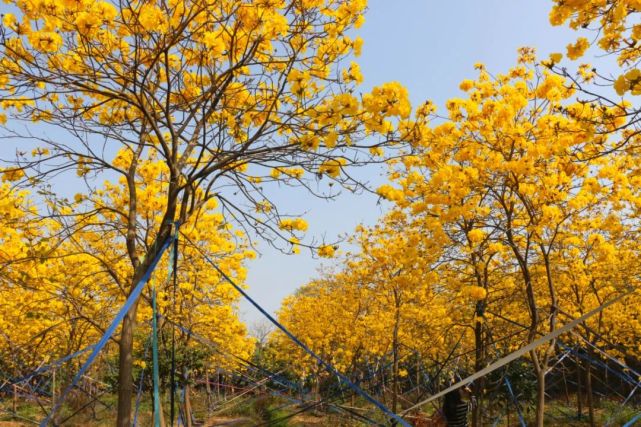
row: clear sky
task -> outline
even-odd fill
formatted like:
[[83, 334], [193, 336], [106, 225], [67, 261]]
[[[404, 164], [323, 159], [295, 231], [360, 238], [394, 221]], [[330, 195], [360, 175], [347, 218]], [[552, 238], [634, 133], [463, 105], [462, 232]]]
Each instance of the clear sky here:
[[[523, 46], [535, 47], [542, 58], [553, 52], [565, 52], [565, 46], [576, 38], [577, 34], [566, 27], [552, 27], [548, 21], [548, 14], [552, 4], [550, 0], [370, 0], [365, 24], [357, 32], [365, 41], [362, 55], [358, 60], [365, 78], [363, 91], [387, 81], [398, 81], [408, 88], [414, 106], [429, 99], [441, 107], [448, 98], [460, 96], [459, 84], [462, 79], [475, 77], [474, 63], [484, 62], [491, 72], [502, 73], [515, 64], [517, 48]], [[298, 255], [285, 255], [262, 245], [262, 256], [248, 263], [250, 294], [270, 311], [277, 310], [282, 299], [300, 286], [316, 276], [322, 263], [328, 264], [327, 260], [316, 260], [303, 251]], [[377, 206], [377, 198], [370, 195], [353, 196], [345, 195], [335, 202], [320, 201], [285, 192], [280, 202], [296, 212], [305, 211], [310, 227], [308, 236], [326, 236], [329, 241], [337, 235], [351, 232], [358, 223], [373, 224], [386, 208], [385, 204]], [[261, 314], [247, 304], [241, 303], [242, 316], [251, 323], [261, 318]], [[371, 170], [368, 177], [372, 182], [381, 181], [381, 170]]]

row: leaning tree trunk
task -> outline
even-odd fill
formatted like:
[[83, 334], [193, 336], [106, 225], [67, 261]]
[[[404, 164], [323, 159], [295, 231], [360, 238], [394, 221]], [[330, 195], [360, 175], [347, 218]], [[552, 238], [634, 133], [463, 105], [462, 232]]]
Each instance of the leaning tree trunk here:
[[[133, 345], [134, 331], [136, 324], [136, 316], [139, 300], [139, 298], [131, 307], [123, 319], [119, 344], [119, 359], [118, 392], [117, 427], [131, 427], [132, 400], [134, 390], [133, 381]], [[138, 265], [133, 276], [131, 291], [133, 291], [135, 285], [141, 280], [150, 264], [149, 260], [142, 265]], [[148, 256], [156, 257], [156, 251], [150, 250]]]
[[[556, 340], [552, 339], [540, 360], [536, 363], [537, 385], [537, 402], [536, 425], [540, 427], [544, 426], [545, 400], [545, 379], [550, 359], [555, 346]], [[550, 301], [549, 330], [550, 334], [556, 330], [556, 322], [558, 314], [558, 300], [552, 274], [552, 269], [549, 254], [550, 248], [545, 248], [543, 244], [539, 245], [543, 256]], [[531, 340], [535, 337], [531, 335]]]
[[131, 427], [131, 417], [133, 390], [133, 334], [135, 326], [135, 321], [137, 309], [137, 302], [131, 308], [123, 319], [119, 348], [119, 364], [118, 387], [118, 399], [117, 422], [117, 427]]
[[[131, 422], [133, 387], [133, 341], [138, 303], [140, 299], [138, 297], [123, 319], [119, 347], [119, 373], [118, 377], [119, 385], [118, 394], [117, 427], [131, 427]], [[134, 288], [145, 275], [158, 255], [167, 239], [171, 236], [173, 224], [170, 219], [174, 217], [176, 201], [171, 199], [154, 243], [146, 253], [143, 262], [139, 263], [135, 248], [135, 237], [134, 228], [130, 225], [127, 236], [127, 245], [130, 258], [134, 266], [134, 270], [130, 292], [134, 290]], [[132, 188], [134, 193], [130, 193], [130, 224], [135, 223], [135, 195], [135, 183], [131, 178], [131, 173], [129, 178], [130, 192]]]

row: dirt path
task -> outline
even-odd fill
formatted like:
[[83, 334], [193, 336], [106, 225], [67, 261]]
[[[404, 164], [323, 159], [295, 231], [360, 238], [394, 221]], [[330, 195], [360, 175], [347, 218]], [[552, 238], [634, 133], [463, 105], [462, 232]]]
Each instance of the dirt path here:
[[203, 427], [224, 426], [251, 426], [255, 424], [251, 418], [243, 417], [239, 417], [235, 418], [231, 417], [214, 417], [209, 419], [202, 425]]

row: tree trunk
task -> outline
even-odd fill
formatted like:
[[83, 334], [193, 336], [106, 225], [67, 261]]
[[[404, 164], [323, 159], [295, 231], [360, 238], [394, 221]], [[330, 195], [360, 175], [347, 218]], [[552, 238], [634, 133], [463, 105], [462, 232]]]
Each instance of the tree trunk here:
[[566, 404], [569, 408], [570, 402], [570, 397], [569, 393], [568, 386], [565, 369], [565, 366], [562, 366], [562, 375], [564, 386], [565, 396], [566, 402]]
[[[159, 409], [158, 407], [158, 413], [160, 425], [162, 427], [166, 427], [166, 425], [163, 408], [162, 409], [162, 404], [161, 402]], [[161, 397], [161, 401], [162, 403], [162, 398]]]
[[536, 413], [536, 421], [535, 425], [538, 427], [544, 427], [545, 401], [545, 370], [541, 369], [537, 374], [537, 390]]
[[137, 303], [135, 303], [128, 312], [123, 319], [119, 348], [118, 402], [117, 419], [117, 427], [131, 427], [131, 419], [133, 388], [133, 334], [135, 326], [135, 320], [137, 308]]
[[184, 392], [185, 394], [184, 408], [185, 420], [185, 426], [188, 427], [192, 427], [191, 405], [190, 396], [190, 387], [188, 383], [187, 385], [186, 383]]
[[592, 385], [591, 372], [592, 372], [590, 363], [588, 361], [586, 364], [586, 384], [587, 400], [589, 412], [589, 422], [591, 427], [595, 427], [594, 416], [594, 407]]
[[[399, 344], [398, 337], [400, 317], [400, 311], [398, 297], [396, 297], [396, 302], [395, 321], [393, 331], [393, 356], [392, 401], [392, 413], [398, 413], [398, 402], [399, 386], [398, 382], [399, 372]], [[397, 424], [396, 420], [392, 420], [391, 424], [394, 426]]]
[[509, 402], [506, 405], [506, 427], [508, 427], [511, 425], [510, 422], [510, 406], [511, 406]]
[[51, 393], [52, 397], [51, 399], [52, 403], [51, 404], [52, 408], [55, 407], [56, 399], [56, 369], [54, 369], [52, 373], [52, 378]]
[[17, 413], [17, 404], [18, 400], [17, 393], [17, 385], [13, 383], [12, 388], [13, 393], [12, 408], [13, 414], [16, 415]]
[[316, 376], [313, 380], [313, 385], [312, 392], [313, 398], [315, 401], [319, 401], [320, 399], [320, 386], [318, 376]]
[[207, 403], [208, 411], [211, 407], [212, 401], [211, 393], [212, 395], [211, 389], [209, 371], [206, 365], [204, 367], [204, 376], [206, 388], [207, 399]]
[[416, 389], [420, 391], [421, 378], [420, 373], [421, 375], [420, 363], [421, 357], [420, 352], [418, 352], [416, 358]]
[[221, 374], [219, 369], [217, 369], [217, 377], [216, 387], [217, 401], [221, 401], [221, 380], [222, 382]]
[[577, 419], [581, 420], [582, 414], [582, 389], [581, 368], [581, 364], [578, 355], [575, 358], [575, 362], [577, 373], [576, 371], [577, 377]]
[[[140, 262], [136, 250], [136, 217], [137, 207], [135, 173], [136, 169], [136, 161], [132, 161], [127, 178], [129, 193], [129, 205], [128, 224], [126, 240], [128, 255], [134, 269], [131, 285], [130, 293], [144, 276], [161, 249], [163, 244], [171, 236], [177, 201], [175, 196], [169, 198], [164, 217], [154, 243], [144, 256], [143, 262]], [[131, 307], [123, 319], [119, 347], [118, 402], [116, 426], [121, 427], [130, 427], [131, 423], [133, 389], [133, 341], [137, 309], [139, 301], [139, 297]], [[174, 194], [173, 181], [170, 181], [169, 194]], [[140, 151], [144, 145], [139, 145]]]
[[[475, 401], [472, 410], [472, 427], [478, 427], [482, 425], [481, 413], [482, 403], [482, 396], [484, 384], [483, 383], [483, 378], [480, 379], [474, 382], [472, 386], [472, 393]], [[477, 372], [484, 368], [484, 348], [482, 328], [483, 326], [480, 321], [476, 321], [475, 330], [475, 371]], [[479, 309], [477, 304], [477, 316]]]

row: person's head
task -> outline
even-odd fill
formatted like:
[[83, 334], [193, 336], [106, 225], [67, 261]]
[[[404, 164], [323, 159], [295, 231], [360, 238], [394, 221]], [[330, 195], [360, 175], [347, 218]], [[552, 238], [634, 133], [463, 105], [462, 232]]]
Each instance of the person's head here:
[[445, 394], [444, 399], [444, 403], [446, 406], [449, 405], [455, 405], [463, 401], [461, 389], [455, 389]]

